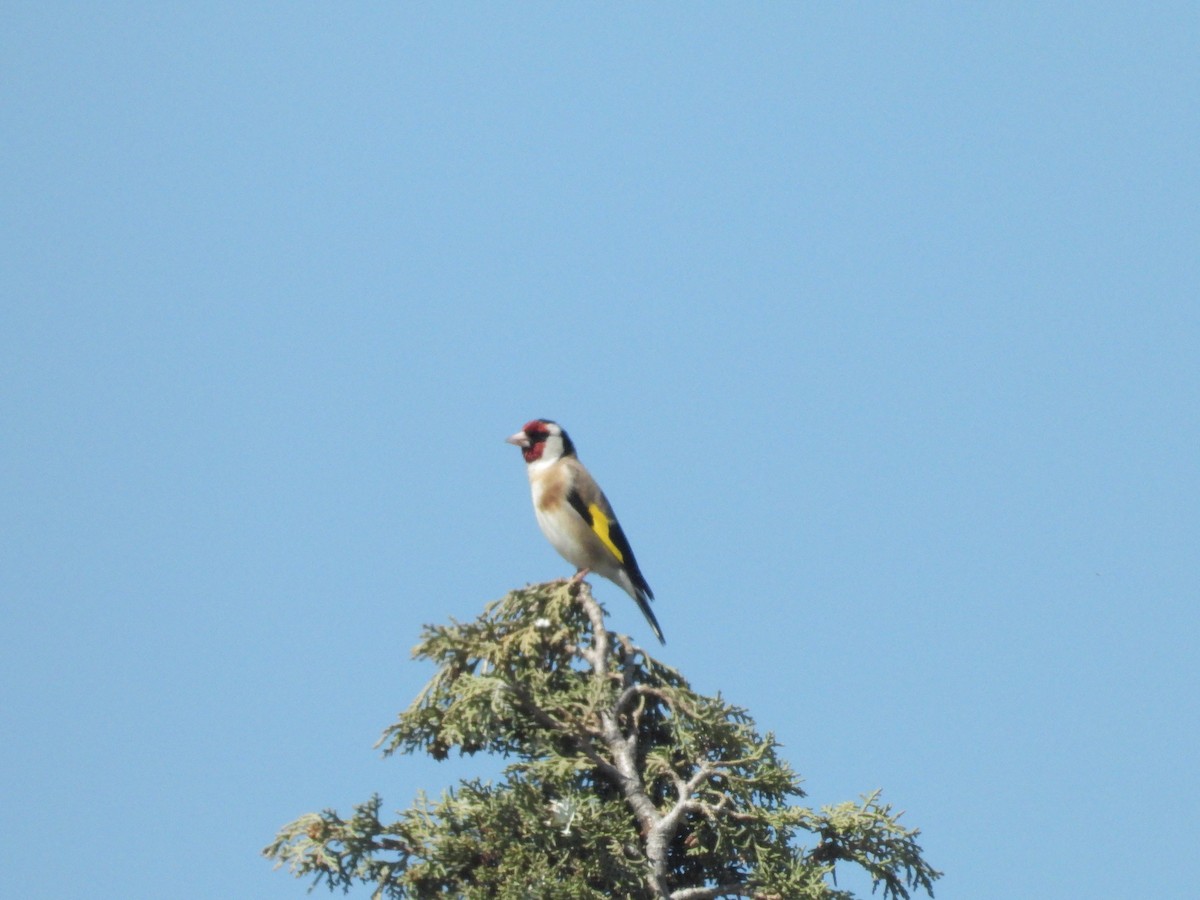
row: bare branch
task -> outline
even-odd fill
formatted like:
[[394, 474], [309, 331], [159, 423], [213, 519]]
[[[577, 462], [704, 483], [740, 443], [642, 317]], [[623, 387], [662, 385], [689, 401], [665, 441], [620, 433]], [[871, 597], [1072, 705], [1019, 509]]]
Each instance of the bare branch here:
[[670, 709], [673, 705], [673, 700], [664, 692], [651, 686], [638, 684], [632, 684], [624, 689], [614, 706], [615, 711], [624, 712], [629, 703], [636, 698], [645, 697], [653, 697], [657, 699]]
[[[636, 729], [626, 737], [620, 730], [618, 710], [614, 707], [600, 710], [601, 736], [613, 759], [617, 774], [614, 780], [636, 818], [642, 831], [647, 837], [646, 854], [651, 867], [650, 880], [656, 891], [663, 897], [669, 896], [666, 880], [669, 841], [662, 840], [662, 815], [647, 793], [637, 763], [638, 736]], [[593, 627], [592, 647], [582, 649], [582, 655], [592, 666], [594, 678], [603, 682], [608, 681], [609, 634], [604, 626], [603, 612], [586, 583], [581, 582], [573, 586], [575, 595], [585, 610]], [[626, 652], [631, 648], [623, 645]]]
[[752, 896], [752, 890], [747, 886], [740, 883], [729, 883], [708, 887], [696, 887], [679, 890], [669, 894], [670, 900], [715, 900], [720, 897], [731, 896], [740, 896], [747, 897]]

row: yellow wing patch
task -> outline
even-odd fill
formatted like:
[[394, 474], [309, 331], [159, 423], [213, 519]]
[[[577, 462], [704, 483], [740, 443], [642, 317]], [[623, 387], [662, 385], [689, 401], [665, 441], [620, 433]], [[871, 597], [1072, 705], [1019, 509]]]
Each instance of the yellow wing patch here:
[[591, 520], [591, 527], [595, 533], [621, 564], [625, 562], [624, 556], [610, 537], [610, 526], [609, 519], [598, 504], [589, 504], [588, 509]]

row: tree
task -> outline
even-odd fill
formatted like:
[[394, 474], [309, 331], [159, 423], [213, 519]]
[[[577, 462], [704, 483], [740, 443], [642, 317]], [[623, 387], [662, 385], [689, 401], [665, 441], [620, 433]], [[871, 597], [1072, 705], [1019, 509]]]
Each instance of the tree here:
[[299, 876], [346, 891], [357, 882], [373, 885], [375, 898], [510, 898], [514, 900], [594, 900], [614, 897], [713, 900], [720, 898], [852, 898], [835, 884], [838, 864], [862, 866], [885, 899], [909, 898], [911, 889], [931, 890], [939, 874], [922, 859], [917, 829], [906, 829], [876, 793], [820, 811], [792, 804], [805, 795], [771, 734], [760, 735], [747, 712], [721, 698], [698, 695], [678, 672], [654, 659], [624, 635], [610, 633], [586, 583], [555, 582], [512, 591], [472, 622], [426, 627], [413, 655], [436, 663], [438, 672], [380, 740], [386, 754], [423, 752], [443, 760], [453, 749], [464, 755], [485, 751], [511, 760], [499, 785], [466, 780], [434, 802], [422, 795], [393, 822], [381, 822], [378, 794], [356, 808], [348, 819], [331, 810], [306, 815], [285, 826], [263, 853]]

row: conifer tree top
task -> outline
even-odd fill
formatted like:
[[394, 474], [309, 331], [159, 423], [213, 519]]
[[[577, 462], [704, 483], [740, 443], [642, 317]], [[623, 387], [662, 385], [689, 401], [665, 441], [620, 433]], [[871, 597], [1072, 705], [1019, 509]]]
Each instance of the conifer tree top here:
[[512, 591], [472, 622], [427, 626], [413, 655], [437, 665], [435, 676], [380, 740], [386, 754], [497, 753], [510, 760], [500, 784], [465, 781], [434, 802], [422, 796], [394, 822], [382, 823], [378, 796], [359, 806], [348, 820], [331, 811], [309, 814], [284, 827], [264, 853], [300, 876], [344, 890], [358, 881], [373, 885], [379, 898], [673, 898], [851, 898], [832, 881], [838, 865], [860, 865], [885, 898], [908, 898], [917, 889], [930, 893], [938, 873], [923, 860], [915, 829], [906, 829], [875, 791], [861, 800], [816, 810], [798, 804], [805, 794], [771, 733], [760, 734], [746, 710], [694, 691], [681, 674], [648, 655], [626, 636], [606, 631], [603, 611], [586, 584], [549, 583]]

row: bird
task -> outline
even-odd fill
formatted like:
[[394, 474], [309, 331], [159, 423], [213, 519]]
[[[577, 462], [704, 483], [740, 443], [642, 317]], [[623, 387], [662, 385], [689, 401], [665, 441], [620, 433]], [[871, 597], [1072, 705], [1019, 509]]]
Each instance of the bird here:
[[634, 599], [659, 641], [665, 645], [665, 638], [649, 604], [653, 593], [639, 567], [629, 543], [606, 497], [592, 476], [579, 460], [573, 443], [563, 428], [551, 419], [533, 419], [505, 440], [521, 449], [530, 482], [535, 515], [542, 532], [557, 552], [577, 569], [576, 581], [592, 572], [614, 582]]

